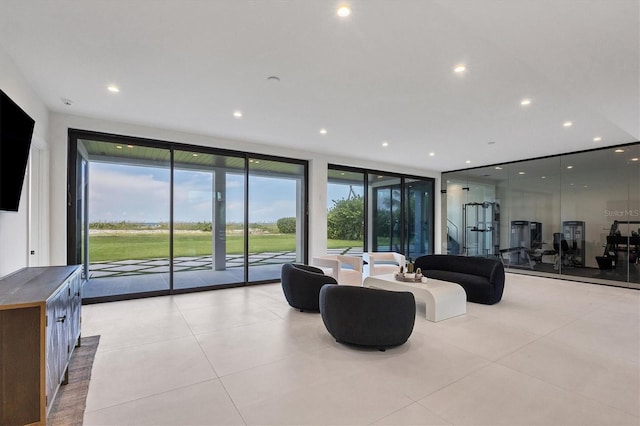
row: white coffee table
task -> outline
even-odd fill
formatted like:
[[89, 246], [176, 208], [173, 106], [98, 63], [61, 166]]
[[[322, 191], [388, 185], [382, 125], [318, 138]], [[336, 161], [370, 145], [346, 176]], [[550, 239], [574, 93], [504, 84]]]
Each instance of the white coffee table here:
[[404, 282], [395, 279], [394, 274], [386, 274], [366, 277], [363, 283], [363, 287], [377, 288], [394, 291], [408, 291], [414, 294], [414, 297], [422, 301], [426, 304], [426, 317], [428, 321], [436, 322], [457, 316], [462, 315], [466, 313], [466, 291], [459, 285], [454, 283], [427, 278], [426, 283], [420, 282]]

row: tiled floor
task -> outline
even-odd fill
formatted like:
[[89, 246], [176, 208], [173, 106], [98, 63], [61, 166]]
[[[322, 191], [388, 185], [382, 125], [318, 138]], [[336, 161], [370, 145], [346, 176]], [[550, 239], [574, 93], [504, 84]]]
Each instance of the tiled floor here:
[[336, 343], [326, 331], [319, 314], [298, 312], [288, 306], [277, 284], [83, 306], [83, 335], [102, 335], [93, 370], [85, 416], [85, 425], [166, 425], [359, 424], [394, 425], [640, 425], [640, 291], [519, 275], [509, 274], [502, 303], [492, 306], [468, 303], [466, 315], [437, 323], [425, 321], [424, 305], [419, 305], [414, 332], [406, 344], [383, 352], [353, 348]]

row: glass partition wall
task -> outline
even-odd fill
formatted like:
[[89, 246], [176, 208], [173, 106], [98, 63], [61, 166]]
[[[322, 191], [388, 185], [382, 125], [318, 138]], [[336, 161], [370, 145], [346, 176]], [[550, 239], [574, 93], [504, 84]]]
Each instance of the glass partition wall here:
[[640, 244], [640, 143], [589, 151], [444, 173], [442, 177], [442, 252], [472, 256], [498, 257], [509, 271], [627, 287], [640, 288], [640, 265], [638, 259]]
[[69, 174], [71, 192], [68, 210], [68, 264], [83, 264], [87, 281], [84, 288], [84, 303], [258, 283], [279, 280], [281, 263], [293, 261], [306, 262], [307, 165], [305, 161], [259, 156], [186, 145], [70, 130], [70, 164], [77, 165]]

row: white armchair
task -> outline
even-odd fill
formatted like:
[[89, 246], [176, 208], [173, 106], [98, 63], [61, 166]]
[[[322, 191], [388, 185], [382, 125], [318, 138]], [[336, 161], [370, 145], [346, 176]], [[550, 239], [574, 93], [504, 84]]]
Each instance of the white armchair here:
[[363, 260], [368, 263], [363, 267], [363, 277], [378, 275], [389, 274], [400, 272], [400, 267], [404, 267], [406, 263], [406, 259], [404, 255], [396, 252], [367, 252], [363, 254]]
[[312, 261], [313, 266], [321, 268], [325, 274], [334, 277], [340, 285], [349, 285], [360, 286], [362, 285], [363, 267], [363, 261], [361, 257], [342, 255], [327, 255], [325, 256], [314, 257]]

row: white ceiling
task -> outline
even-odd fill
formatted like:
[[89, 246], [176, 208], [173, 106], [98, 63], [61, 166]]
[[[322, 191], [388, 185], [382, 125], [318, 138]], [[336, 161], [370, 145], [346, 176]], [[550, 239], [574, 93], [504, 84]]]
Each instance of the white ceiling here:
[[[199, 1], [171, 0], [76, 0], [70, 1], [0, 0], [0, 47], [9, 54], [50, 110], [158, 127], [390, 163], [404, 164], [445, 171], [631, 142], [640, 140], [640, 2], [636, 0], [347, 0], [353, 14], [344, 20], [335, 15], [339, 2], [328, 0], [221, 0]], [[468, 66], [464, 75], [454, 74], [453, 67], [461, 62]], [[119, 94], [108, 93], [105, 87], [112, 82], [122, 88]], [[519, 104], [525, 96], [533, 100], [527, 108]], [[241, 120], [231, 116], [235, 109], [245, 113]], [[73, 105], [65, 107], [60, 98], [72, 99]], [[279, 76], [279, 84], [266, 80], [270, 76]], [[567, 119], [575, 123], [570, 129], [562, 126]], [[320, 136], [320, 127], [329, 131]]]

